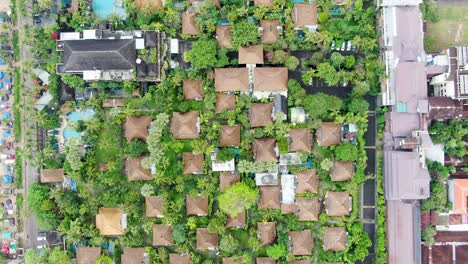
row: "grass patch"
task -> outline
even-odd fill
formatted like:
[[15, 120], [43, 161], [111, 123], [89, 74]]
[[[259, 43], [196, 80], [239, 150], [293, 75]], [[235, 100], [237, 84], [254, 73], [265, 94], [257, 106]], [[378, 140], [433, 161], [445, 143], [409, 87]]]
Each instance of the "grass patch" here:
[[96, 161], [99, 165], [99, 163], [106, 163], [110, 161], [115, 159], [115, 157], [121, 155], [121, 140], [120, 142], [121, 134], [121, 127], [116, 124], [108, 124], [102, 128], [99, 136], [97, 145], [96, 150]]
[[440, 19], [436, 22], [427, 22], [427, 31], [425, 35], [425, 47], [426, 51], [434, 52], [438, 52], [451, 46], [464, 45], [468, 42], [468, 16], [466, 15], [468, 12], [468, 3], [438, 3], [436, 7], [437, 16]]
[[22, 189], [23, 184], [22, 179], [23, 181], [22, 174], [22, 158], [21, 154], [17, 153], [20, 151], [17, 151], [15, 169], [15, 175], [16, 188], [18, 189]]
[[20, 69], [17, 67], [14, 72], [14, 86], [13, 91], [14, 95], [14, 99], [13, 114], [14, 118], [13, 127], [14, 132], [17, 139], [21, 138], [21, 125], [22, 119], [20, 107], [21, 103], [20, 104], [21, 98], [21, 89], [22, 85]]

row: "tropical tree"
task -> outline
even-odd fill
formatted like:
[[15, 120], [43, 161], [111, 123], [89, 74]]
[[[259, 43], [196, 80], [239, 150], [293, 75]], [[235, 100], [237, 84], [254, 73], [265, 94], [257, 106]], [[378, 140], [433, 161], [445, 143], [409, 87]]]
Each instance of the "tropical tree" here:
[[184, 60], [191, 63], [195, 69], [206, 69], [215, 66], [217, 62], [217, 57], [216, 59], [217, 51], [217, 44], [215, 40], [211, 39], [201, 39], [194, 43], [190, 51], [184, 53]]
[[74, 89], [80, 90], [84, 90], [84, 87], [85, 83], [82, 77], [78, 75], [69, 74], [65, 74], [61, 76], [62, 81], [67, 85]]
[[237, 217], [238, 214], [248, 209], [253, 206], [256, 202], [258, 198], [258, 191], [250, 187], [244, 183], [240, 182], [227, 189], [227, 190], [218, 197], [221, 211], [233, 217]]
[[67, 144], [65, 152], [66, 152], [66, 161], [69, 163], [70, 167], [73, 171], [77, 171], [80, 170], [83, 164], [82, 158], [85, 154], [85, 151], [83, 147], [83, 144], [80, 138], [74, 137], [70, 138], [69, 137]]
[[258, 42], [258, 28], [256, 25], [245, 20], [243, 20], [233, 25], [232, 39], [232, 43], [234, 48], [238, 48], [241, 46], [246, 46], [250, 44], [254, 44]]

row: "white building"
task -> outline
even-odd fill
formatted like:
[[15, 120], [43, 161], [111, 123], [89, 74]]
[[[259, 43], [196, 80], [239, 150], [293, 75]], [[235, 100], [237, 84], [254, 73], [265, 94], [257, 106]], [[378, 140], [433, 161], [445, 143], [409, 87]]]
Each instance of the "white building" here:
[[448, 66], [447, 71], [441, 74], [433, 76], [430, 83], [434, 88], [434, 95], [448, 97], [459, 100], [464, 99], [468, 99], [468, 46], [461, 47], [452, 47], [446, 50], [444, 54], [448, 59]]

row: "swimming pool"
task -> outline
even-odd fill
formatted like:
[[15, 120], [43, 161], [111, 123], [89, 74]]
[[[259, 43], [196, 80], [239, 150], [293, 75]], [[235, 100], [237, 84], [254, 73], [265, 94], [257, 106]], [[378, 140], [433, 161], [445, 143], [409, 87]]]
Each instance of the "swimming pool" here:
[[84, 120], [82, 121], [89, 120], [93, 115], [94, 117], [95, 111], [92, 109], [86, 109], [84, 110], [78, 111], [74, 111], [67, 114], [67, 119], [74, 122], [79, 122], [77, 121]]
[[122, 0], [93, 0], [93, 10], [96, 15], [100, 18], [103, 19], [107, 18], [112, 14], [116, 14], [120, 17], [124, 19], [126, 18], [126, 13], [124, 7], [124, 1]]
[[[95, 111], [92, 109], [83, 109], [85, 110], [75, 111], [71, 112], [67, 114], [67, 120], [74, 121], [72, 122], [77, 122], [81, 120], [85, 121], [90, 119], [91, 117], [95, 115]], [[80, 138], [81, 134], [69, 126], [68, 126], [64, 128], [63, 133], [63, 137], [66, 142], [71, 137]]]
[[63, 132], [63, 136], [65, 140], [68, 140], [70, 138], [74, 138], [72, 137], [79, 138], [81, 137], [80, 133], [72, 129], [66, 128], [65, 128]]

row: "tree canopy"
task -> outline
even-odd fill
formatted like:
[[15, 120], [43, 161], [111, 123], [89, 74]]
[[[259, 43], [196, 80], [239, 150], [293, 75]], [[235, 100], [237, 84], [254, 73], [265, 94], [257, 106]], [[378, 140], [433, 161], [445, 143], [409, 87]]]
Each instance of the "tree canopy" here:
[[240, 182], [227, 189], [226, 191], [219, 196], [219, 204], [220, 208], [224, 213], [228, 214], [232, 217], [236, 217], [238, 214], [251, 207], [255, 204], [258, 198], [258, 191], [248, 186], [244, 183]]

